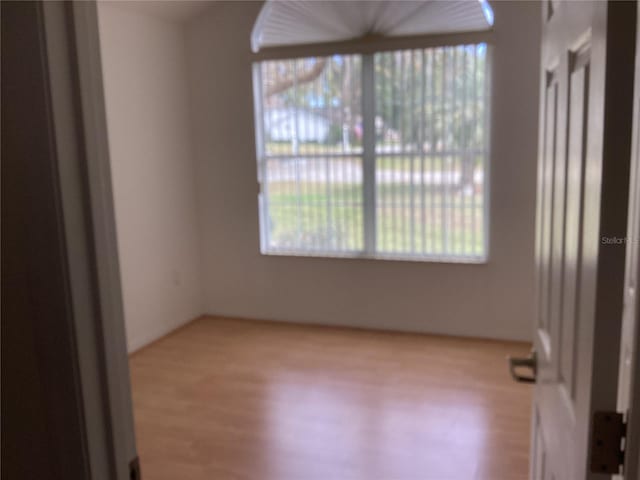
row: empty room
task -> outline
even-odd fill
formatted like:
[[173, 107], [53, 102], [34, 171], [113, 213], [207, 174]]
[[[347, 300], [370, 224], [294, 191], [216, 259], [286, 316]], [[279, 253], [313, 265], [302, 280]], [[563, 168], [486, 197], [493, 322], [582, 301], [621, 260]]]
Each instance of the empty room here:
[[536, 190], [542, 2], [276, 2], [99, 2], [98, 7], [106, 108], [137, 443], [142, 472], [150, 478], [397, 479], [521, 479], [529, 474], [532, 387], [510, 378], [506, 356], [528, 357], [534, 339]]
[[[640, 202], [640, 63], [638, 59], [638, 2], [425, 0], [101, 1], [3, 3], [3, 58], [7, 42], [42, 48], [32, 69], [15, 54], [15, 77], [3, 77], [3, 103], [15, 112], [46, 98], [41, 129], [16, 121], [6, 135], [3, 105], [3, 154], [24, 149], [39, 162], [48, 158], [19, 132], [37, 130], [52, 153], [51, 193], [59, 221], [58, 248], [40, 248], [47, 232], [42, 222], [24, 227], [23, 256], [61, 251], [66, 302], [70, 342], [42, 342], [39, 376], [57, 379], [58, 388], [44, 380], [43, 395], [63, 390], [62, 377], [44, 372], [69, 359], [76, 410], [82, 461], [92, 478], [170, 480], [583, 480], [640, 478], [640, 429], [637, 298]], [[43, 70], [44, 96], [19, 96], [25, 76]], [[24, 221], [3, 180], [3, 215]], [[43, 418], [57, 419], [67, 401], [42, 402]], [[20, 255], [15, 257], [3, 271], [3, 286], [21, 272]], [[55, 323], [33, 321], [33, 335], [46, 339]], [[48, 438], [73, 434], [57, 420], [49, 421]], [[28, 38], [29, 7], [42, 32]], [[9, 478], [31, 478], [25, 471], [2, 465]], [[15, 312], [31, 310], [4, 289]], [[41, 194], [23, 197], [29, 202], [48, 201]], [[34, 170], [33, 187], [46, 178]], [[55, 446], [46, 455], [66, 458]], [[8, 162], [7, 176], [22, 166]], [[11, 448], [35, 448], [25, 440]]]

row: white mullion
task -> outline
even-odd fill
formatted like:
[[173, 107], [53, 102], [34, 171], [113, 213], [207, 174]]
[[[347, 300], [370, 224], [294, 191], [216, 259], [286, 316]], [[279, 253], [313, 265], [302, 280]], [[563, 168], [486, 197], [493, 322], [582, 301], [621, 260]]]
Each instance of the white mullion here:
[[[410, 246], [412, 255], [416, 254], [415, 235], [415, 198], [414, 173], [416, 152], [410, 152], [410, 220], [409, 224], [410, 228]], [[415, 50], [410, 50], [410, 72], [411, 78], [410, 83], [411, 87], [411, 102], [410, 113], [411, 125], [410, 129], [411, 135], [411, 143], [415, 143], [415, 129], [414, 129], [416, 121], [414, 114], [416, 81], [415, 66]]]
[[483, 251], [481, 257], [486, 260], [489, 255], [490, 213], [490, 178], [489, 171], [491, 167], [489, 161], [491, 118], [491, 112], [490, 91], [492, 83], [492, 54], [493, 50], [491, 45], [485, 45], [485, 70], [483, 90], [484, 118], [483, 165], [482, 169], [483, 173]]
[[[478, 101], [479, 101], [477, 89], [478, 89], [478, 45], [474, 45], [473, 64], [473, 108], [472, 112], [474, 129], [473, 132], [473, 140], [474, 150], [478, 144], [476, 131], [475, 131], [478, 120]], [[475, 178], [474, 179], [473, 185], [472, 206], [472, 224], [471, 229], [472, 243], [473, 247], [472, 250], [474, 254], [477, 254], [476, 243], [476, 230], [477, 226], [476, 215], [476, 211], [477, 207], [476, 202]], [[473, 171], [473, 176], [475, 177], [475, 163], [476, 158], [475, 154], [472, 161], [474, 166]], [[483, 175], [485, 175], [484, 169], [486, 165], [483, 165]], [[483, 185], [487, 178], [483, 177]], [[483, 198], [483, 202], [485, 202], [487, 198]]]
[[263, 80], [262, 75], [262, 67], [261, 63], [253, 63], [253, 70], [254, 102], [256, 115], [255, 117], [256, 145], [258, 194], [260, 229], [260, 242], [261, 252], [266, 252], [269, 247], [269, 217], [268, 198], [267, 165], [266, 150], [264, 142], [264, 120], [262, 84]]
[[410, 244], [407, 233], [410, 226], [407, 218], [409, 207], [410, 207], [407, 196], [407, 190], [410, 190], [404, 182], [404, 178], [406, 163], [406, 156], [407, 150], [406, 139], [409, 134], [410, 128], [410, 121], [411, 115], [407, 115], [407, 102], [409, 83], [409, 74], [407, 66], [408, 61], [407, 57], [408, 51], [402, 51], [400, 55], [401, 63], [400, 71], [401, 87], [400, 129], [402, 133], [401, 136], [401, 150], [406, 155], [400, 160], [399, 165], [400, 176], [402, 185], [400, 199], [402, 211], [401, 215], [402, 223], [402, 231], [401, 250], [403, 254], [407, 253]]
[[375, 168], [375, 97], [374, 54], [367, 54], [362, 57], [362, 105], [363, 128], [363, 207], [364, 235], [364, 250], [366, 255], [376, 255], [376, 203]]
[[420, 74], [421, 84], [420, 116], [419, 125], [420, 130], [419, 137], [420, 167], [420, 188], [421, 206], [420, 210], [421, 216], [421, 235], [420, 239], [422, 256], [426, 254], [426, 213], [425, 190], [425, 152], [424, 148], [425, 140], [425, 106], [426, 80], [427, 82], [425, 59], [425, 51], [423, 48], [420, 52], [421, 56], [420, 65], [421, 76]]
[[[458, 217], [459, 207], [457, 200], [458, 194], [455, 182], [456, 166], [456, 159], [457, 155], [453, 154], [450, 160], [451, 164], [449, 170], [450, 199], [449, 220], [450, 237], [451, 251], [452, 255], [456, 255], [460, 254], [456, 240], [455, 230], [456, 224], [456, 217]], [[458, 57], [457, 47], [451, 47], [451, 108], [449, 113], [450, 117], [450, 129], [455, 132], [455, 117], [457, 106], [457, 93]], [[452, 140], [451, 150], [456, 151], [454, 140]]]

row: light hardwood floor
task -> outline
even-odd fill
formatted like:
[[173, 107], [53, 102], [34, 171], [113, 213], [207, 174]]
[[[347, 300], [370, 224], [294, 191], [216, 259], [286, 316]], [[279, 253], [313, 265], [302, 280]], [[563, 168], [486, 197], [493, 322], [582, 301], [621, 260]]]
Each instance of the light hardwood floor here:
[[528, 344], [468, 339], [203, 317], [134, 354], [130, 360], [137, 439], [143, 478], [150, 480], [522, 480], [527, 479], [531, 387], [511, 381], [504, 358], [508, 354], [528, 354]]

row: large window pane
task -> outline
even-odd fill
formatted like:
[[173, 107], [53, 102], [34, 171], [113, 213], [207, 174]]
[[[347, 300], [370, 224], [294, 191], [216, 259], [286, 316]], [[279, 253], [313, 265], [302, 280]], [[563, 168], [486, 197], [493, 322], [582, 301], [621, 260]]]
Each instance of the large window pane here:
[[378, 53], [375, 57], [376, 147], [376, 220], [377, 252], [386, 255], [429, 257], [462, 257], [481, 258], [485, 256], [485, 171], [487, 160], [487, 50], [485, 44]]
[[354, 252], [362, 249], [362, 172], [361, 159], [357, 157], [319, 158], [268, 159], [267, 170], [268, 195], [266, 199], [268, 216], [266, 225], [269, 237], [269, 248], [274, 251], [295, 252], [330, 252], [337, 251]]
[[260, 63], [261, 95], [262, 144], [259, 148], [259, 167], [261, 171], [261, 205], [263, 249], [273, 252], [306, 253], [351, 253], [363, 250], [362, 175], [361, 57], [357, 56], [335, 56], [329, 57], [271, 61]]
[[[488, 159], [488, 106], [489, 74], [487, 46], [478, 44], [379, 53], [364, 57], [358, 55], [266, 61], [258, 64], [256, 100], [262, 248], [264, 252], [337, 256], [354, 255], [430, 260], [482, 261], [487, 255], [487, 211], [485, 178]], [[365, 113], [375, 112], [374, 118], [363, 119], [363, 104]]]

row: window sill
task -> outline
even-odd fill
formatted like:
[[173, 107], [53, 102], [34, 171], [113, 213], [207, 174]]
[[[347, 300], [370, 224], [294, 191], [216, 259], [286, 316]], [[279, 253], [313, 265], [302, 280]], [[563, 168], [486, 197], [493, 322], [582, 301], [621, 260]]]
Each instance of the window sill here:
[[447, 255], [418, 256], [406, 255], [380, 254], [371, 255], [360, 252], [314, 252], [276, 251], [270, 250], [268, 251], [261, 251], [261, 255], [265, 256], [282, 257], [313, 258], [365, 260], [375, 260], [424, 263], [454, 264], [461, 265], [484, 265], [488, 264], [488, 256], [468, 257], [459, 257]]

